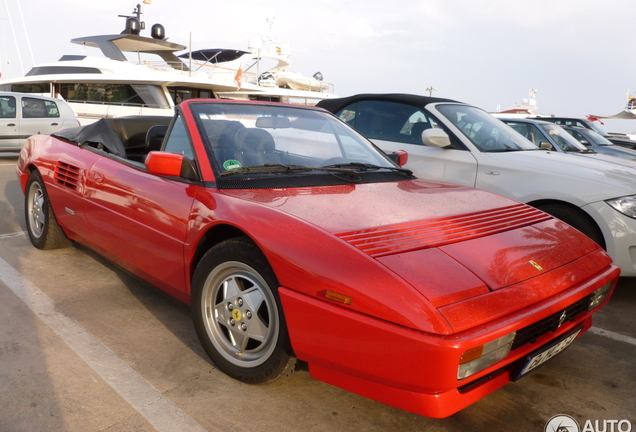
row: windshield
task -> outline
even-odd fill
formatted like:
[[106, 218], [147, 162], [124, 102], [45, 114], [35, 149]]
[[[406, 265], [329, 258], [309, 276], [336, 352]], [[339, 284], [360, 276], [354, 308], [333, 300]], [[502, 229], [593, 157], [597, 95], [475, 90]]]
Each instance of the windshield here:
[[602, 136], [598, 133], [592, 130], [587, 129], [583, 131], [583, 136], [584, 134], [587, 138], [587, 139], [594, 143], [598, 145], [606, 146], [613, 145], [609, 140]]
[[609, 136], [609, 134], [602, 128], [591, 121], [587, 121], [586, 123], [593, 131], [602, 136], [605, 137]]
[[548, 134], [558, 147], [565, 152], [583, 152], [587, 151], [587, 148], [558, 125], [550, 124], [541, 124], [540, 126], [543, 131]]
[[369, 142], [352, 129], [328, 113], [310, 109], [262, 104], [228, 103], [202, 103], [191, 104], [200, 133], [214, 156], [217, 171], [223, 176], [247, 173], [270, 174], [309, 173], [308, 168], [325, 171], [325, 167], [335, 168], [327, 171], [339, 173], [338, 168], [344, 167], [348, 171], [387, 170], [392, 171], [400, 169]]
[[530, 150], [537, 150], [536, 146], [501, 121], [482, 110], [474, 107], [464, 105], [444, 104], [436, 105], [436, 109], [452, 123], [482, 152], [496, 152]]

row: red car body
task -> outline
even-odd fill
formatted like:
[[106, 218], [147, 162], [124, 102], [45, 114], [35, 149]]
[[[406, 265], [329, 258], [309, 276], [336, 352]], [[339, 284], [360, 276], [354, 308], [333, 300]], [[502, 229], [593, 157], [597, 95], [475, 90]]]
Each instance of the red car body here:
[[[182, 104], [164, 141], [164, 149], [181, 120], [191, 146], [196, 176], [182, 177], [185, 155], [161, 151], [149, 152], [143, 164], [95, 147], [92, 142], [76, 143], [54, 136], [32, 136], [22, 149], [17, 170], [23, 191], [29, 196], [29, 178], [35, 170], [40, 174], [54, 216], [66, 237], [91, 247], [123, 267], [188, 304], [192, 301], [194, 278], [205, 252], [220, 242], [240, 236], [249, 238], [262, 252], [278, 280], [277, 290], [293, 356], [306, 362], [313, 377], [387, 404], [430, 417], [445, 417], [465, 407], [517, 377], [531, 355], [572, 334], [580, 335], [591, 326], [592, 314], [607, 301], [620, 272], [600, 246], [566, 224], [536, 209], [486, 192], [460, 186], [405, 177], [370, 181], [360, 172], [361, 182], [341, 181], [324, 172], [309, 183], [262, 185], [246, 172], [245, 187], [224, 188], [223, 164], [212, 139], [204, 134], [201, 106], [242, 109], [302, 111], [337, 123], [336, 119], [318, 109], [220, 101], [187, 101]], [[488, 343], [517, 331], [507, 356], [461, 379], [458, 366]], [[525, 340], [518, 339], [525, 330], [531, 333]]]

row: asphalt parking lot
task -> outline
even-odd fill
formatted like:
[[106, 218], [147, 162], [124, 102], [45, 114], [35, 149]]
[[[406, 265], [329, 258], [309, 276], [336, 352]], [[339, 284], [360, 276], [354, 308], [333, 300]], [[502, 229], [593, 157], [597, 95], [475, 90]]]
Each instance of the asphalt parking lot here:
[[594, 328], [562, 353], [516, 383], [512, 383], [447, 419], [430, 419], [393, 408], [312, 379], [305, 368], [272, 385], [252, 386], [235, 381], [214, 368], [200, 346], [191, 322], [189, 308], [133, 276], [81, 245], [54, 251], [35, 250], [24, 233], [23, 197], [15, 174], [16, 155], [0, 155], [0, 432], [30, 432], [49, 431], [76, 432], [280, 431], [510, 431], [543, 431], [548, 419], [561, 413], [574, 417], [582, 427], [589, 421], [609, 430], [636, 431], [636, 279], [623, 278], [609, 304], [595, 316]]

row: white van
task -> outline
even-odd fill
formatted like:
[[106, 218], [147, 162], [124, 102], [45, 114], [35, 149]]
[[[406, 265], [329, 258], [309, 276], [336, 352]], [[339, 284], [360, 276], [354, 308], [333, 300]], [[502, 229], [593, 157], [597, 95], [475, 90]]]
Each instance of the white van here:
[[22, 147], [25, 140], [30, 136], [40, 134], [48, 134], [56, 132], [62, 129], [79, 126], [79, 123], [70, 107], [63, 101], [53, 98], [22, 93], [8, 92], [0, 92], [0, 152], [9, 151], [19, 151]]

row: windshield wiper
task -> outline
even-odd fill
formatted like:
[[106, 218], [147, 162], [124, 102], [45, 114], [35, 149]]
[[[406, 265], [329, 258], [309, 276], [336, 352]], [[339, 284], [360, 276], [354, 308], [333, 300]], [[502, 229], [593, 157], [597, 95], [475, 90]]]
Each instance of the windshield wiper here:
[[353, 177], [353, 180], [345, 179], [342, 180], [358, 182], [360, 181], [357, 171], [350, 169], [346, 169], [335, 167], [310, 167], [297, 165], [275, 164], [267, 164], [263, 165], [243, 167], [220, 173], [220, 176], [229, 176], [253, 173], [274, 174], [289, 174], [301, 172], [322, 171], [332, 174], [342, 174]]
[[[333, 164], [326, 167], [339, 167], [337, 168], [348, 167], [355, 168], [361, 171], [377, 170], [382, 169], [386, 169], [403, 174], [409, 177], [413, 175], [412, 171], [408, 169], [399, 167], [387, 166], [382, 166], [371, 164], [359, 162], [349, 162], [351, 163]], [[325, 166], [321, 168], [326, 168]]]

